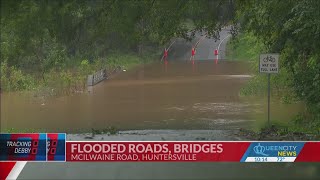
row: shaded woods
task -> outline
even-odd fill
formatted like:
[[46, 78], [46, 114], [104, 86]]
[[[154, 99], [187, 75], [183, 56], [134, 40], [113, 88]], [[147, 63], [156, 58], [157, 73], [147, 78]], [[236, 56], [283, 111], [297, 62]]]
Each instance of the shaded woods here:
[[[1, 86], [4, 91], [30, 90], [40, 88], [76, 88], [84, 86], [86, 76], [101, 67], [135, 65], [158, 59], [164, 46], [169, 43], [171, 39], [178, 37], [191, 38], [196, 31], [207, 31], [212, 36], [216, 36], [219, 29], [234, 15], [228, 10], [233, 9], [233, 1], [220, 0], [216, 1], [203, 0], [199, 1], [190, 0], [186, 1], [176, 0], [140, 0], [136, 1], [124, 0], [56, 0], [52, 1], [44, 0], [1, 0]], [[195, 23], [192, 30], [185, 24], [186, 20], [191, 20]]]
[[[280, 53], [280, 73], [272, 77], [273, 92], [281, 96], [283, 101], [302, 101], [307, 104], [305, 112], [298, 115], [294, 121], [296, 125], [295, 127], [305, 132], [315, 132], [320, 133], [320, 1], [316, 0], [289, 0], [285, 1], [273, 0], [240, 0], [236, 2], [237, 12], [237, 20], [241, 25], [242, 36], [230, 44], [236, 45], [236, 52], [243, 52], [246, 46], [246, 52], [240, 54], [240, 58], [246, 57], [242, 55], [249, 55], [254, 62], [257, 70], [258, 61], [257, 61], [259, 53]], [[262, 87], [265, 91], [266, 80], [265, 76], [255, 76], [245, 89], [244, 94], [256, 94], [260, 92]]]

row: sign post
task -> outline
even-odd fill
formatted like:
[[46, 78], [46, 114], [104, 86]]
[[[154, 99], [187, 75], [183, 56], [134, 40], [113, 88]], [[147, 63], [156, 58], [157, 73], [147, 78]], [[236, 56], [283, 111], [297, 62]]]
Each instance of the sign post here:
[[218, 49], [215, 49], [214, 52], [215, 57], [216, 55], [215, 64], [217, 64], [219, 58], [218, 55]]
[[194, 64], [194, 57], [196, 53], [196, 49], [193, 47], [191, 51], [191, 54], [192, 64]]
[[278, 62], [279, 60], [279, 54], [261, 54], [260, 57], [259, 68], [259, 72], [262, 73], [267, 73], [268, 75], [268, 124], [270, 127], [270, 77], [271, 73], [275, 73], [275, 74], [279, 72], [279, 66]]
[[218, 50], [216, 48], [214, 51], [214, 55], [217, 56], [218, 54]]
[[165, 47], [164, 53], [164, 57], [165, 61], [167, 61], [168, 53], [168, 51]]

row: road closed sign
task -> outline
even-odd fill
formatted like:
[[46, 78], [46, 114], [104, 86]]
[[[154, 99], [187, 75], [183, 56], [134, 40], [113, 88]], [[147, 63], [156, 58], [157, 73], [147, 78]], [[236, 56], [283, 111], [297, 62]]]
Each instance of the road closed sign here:
[[279, 54], [262, 54], [260, 55], [259, 72], [262, 73], [278, 73], [279, 69], [279, 64], [278, 66], [279, 58]]

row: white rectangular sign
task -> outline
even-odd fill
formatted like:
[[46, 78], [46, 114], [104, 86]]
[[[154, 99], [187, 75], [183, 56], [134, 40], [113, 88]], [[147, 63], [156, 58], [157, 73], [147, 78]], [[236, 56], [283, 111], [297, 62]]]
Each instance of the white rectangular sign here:
[[262, 73], [278, 73], [279, 69], [278, 60], [279, 62], [279, 54], [262, 54], [260, 55], [259, 72]]

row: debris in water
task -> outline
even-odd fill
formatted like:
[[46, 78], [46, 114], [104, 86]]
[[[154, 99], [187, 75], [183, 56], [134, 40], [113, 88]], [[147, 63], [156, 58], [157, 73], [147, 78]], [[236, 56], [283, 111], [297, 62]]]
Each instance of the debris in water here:
[[124, 73], [126, 70], [127, 69], [123, 69]]
[[88, 139], [93, 139], [95, 137], [91, 136], [86, 136], [83, 138]]

